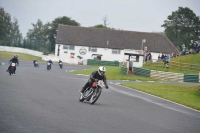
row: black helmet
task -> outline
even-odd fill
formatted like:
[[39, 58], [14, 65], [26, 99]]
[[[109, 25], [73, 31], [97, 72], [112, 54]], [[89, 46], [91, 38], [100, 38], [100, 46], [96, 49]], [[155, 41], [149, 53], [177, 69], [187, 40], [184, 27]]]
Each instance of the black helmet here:
[[19, 57], [16, 55], [13, 57], [17, 59]]

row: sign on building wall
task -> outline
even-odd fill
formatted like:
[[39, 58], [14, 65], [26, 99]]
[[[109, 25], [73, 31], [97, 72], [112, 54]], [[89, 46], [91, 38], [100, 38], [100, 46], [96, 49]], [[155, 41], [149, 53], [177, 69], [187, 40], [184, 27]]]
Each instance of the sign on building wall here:
[[81, 48], [80, 48], [79, 52], [81, 55], [85, 55], [87, 52], [87, 50], [83, 47]]

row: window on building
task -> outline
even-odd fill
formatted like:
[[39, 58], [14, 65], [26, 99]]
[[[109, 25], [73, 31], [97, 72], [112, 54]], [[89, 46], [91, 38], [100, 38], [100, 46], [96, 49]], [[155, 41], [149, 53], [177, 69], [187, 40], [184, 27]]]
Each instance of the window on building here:
[[75, 50], [75, 46], [73, 45], [69, 45], [69, 50]]
[[120, 50], [118, 49], [112, 49], [112, 54], [120, 54]]
[[69, 46], [67, 45], [63, 45], [63, 49], [68, 49]]
[[95, 47], [89, 47], [89, 51], [92, 52], [97, 52], [97, 48]]
[[63, 49], [74, 50], [75, 50], [75, 46], [73, 45], [63, 45]]

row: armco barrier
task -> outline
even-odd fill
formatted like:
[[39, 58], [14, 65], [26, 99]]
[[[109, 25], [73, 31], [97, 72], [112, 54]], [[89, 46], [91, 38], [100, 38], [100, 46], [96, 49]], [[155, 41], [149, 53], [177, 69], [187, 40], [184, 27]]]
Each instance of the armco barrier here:
[[128, 71], [127, 72], [127, 68], [121, 67], [121, 74], [123, 75], [127, 75]]
[[184, 82], [191, 82], [198, 83], [199, 81], [199, 75], [188, 74], [184, 74]]
[[151, 71], [150, 70], [141, 68], [133, 67], [133, 73], [136, 75], [145, 76], [146, 77], [150, 77], [150, 73]]
[[105, 66], [119, 66], [119, 62], [117, 61], [106, 61], [96, 60], [88, 59], [87, 61], [87, 65], [92, 65]]

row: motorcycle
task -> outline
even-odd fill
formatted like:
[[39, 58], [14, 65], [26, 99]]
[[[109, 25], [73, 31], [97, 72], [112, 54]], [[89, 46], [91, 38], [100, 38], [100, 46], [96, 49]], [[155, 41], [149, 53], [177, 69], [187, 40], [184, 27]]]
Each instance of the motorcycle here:
[[50, 70], [51, 68], [51, 63], [48, 62], [47, 65], [47, 70]]
[[34, 67], [38, 67], [39, 69], [39, 65], [37, 61], [34, 63]]
[[61, 63], [60, 61], [59, 65], [62, 70], [63, 65], [62, 61]]
[[99, 81], [93, 82], [92, 86], [88, 87], [83, 93], [83, 94], [80, 95], [79, 100], [81, 102], [83, 102], [85, 100], [89, 101], [91, 105], [92, 104], [93, 104], [97, 101], [101, 94], [102, 88], [104, 86], [104, 82], [101, 80], [97, 80]]
[[9, 70], [9, 74], [12, 75], [10, 74], [15, 74], [15, 70], [16, 64], [15, 63], [11, 63], [11, 66]]

